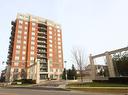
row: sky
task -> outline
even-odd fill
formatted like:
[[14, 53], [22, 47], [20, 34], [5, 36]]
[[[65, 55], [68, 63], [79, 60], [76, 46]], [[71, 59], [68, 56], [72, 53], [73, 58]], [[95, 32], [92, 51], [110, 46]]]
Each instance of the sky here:
[[128, 46], [128, 0], [1, 0], [0, 3], [0, 13], [1, 11], [0, 18], [0, 71], [5, 68], [5, 64], [2, 64], [2, 61], [6, 61], [7, 59], [8, 50], [9, 44], [9, 39], [11, 31], [11, 20], [15, 20], [17, 12], [18, 13], [27, 13], [49, 19], [61, 24], [62, 28], [63, 44], [64, 60], [66, 60], [67, 61], [66, 66], [71, 68], [71, 64], [73, 64], [72, 60], [72, 56], [71, 52], [73, 48], [82, 48], [87, 56], [90, 54], [94, 55], [97, 54], [116, 49], [121, 48]]

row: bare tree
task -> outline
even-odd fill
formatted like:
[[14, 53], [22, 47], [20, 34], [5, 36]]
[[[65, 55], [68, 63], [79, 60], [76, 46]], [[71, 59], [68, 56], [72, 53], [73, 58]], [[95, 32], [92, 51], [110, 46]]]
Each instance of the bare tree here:
[[77, 67], [80, 73], [81, 82], [83, 82], [83, 71], [85, 68], [86, 59], [85, 54], [83, 50], [79, 48], [76, 48], [72, 50], [73, 61], [77, 64]]

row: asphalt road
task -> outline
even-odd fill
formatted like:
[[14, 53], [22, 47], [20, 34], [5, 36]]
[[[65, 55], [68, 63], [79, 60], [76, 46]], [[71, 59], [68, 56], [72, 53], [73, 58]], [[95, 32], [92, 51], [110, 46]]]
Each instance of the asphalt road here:
[[[118, 95], [116, 94], [109, 94], [105, 93], [107, 94], [103, 93], [92, 93], [94, 92], [90, 93], [86, 92], [74, 91], [65, 90], [61, 89], [56, 89], [48, 88], [42, 89], [44, 88], [40, 89], [35, 89], [21, 88], [0, 88], [0, 95]], [[123, 94], [117, 94], [120, 95], [125, 95]]]

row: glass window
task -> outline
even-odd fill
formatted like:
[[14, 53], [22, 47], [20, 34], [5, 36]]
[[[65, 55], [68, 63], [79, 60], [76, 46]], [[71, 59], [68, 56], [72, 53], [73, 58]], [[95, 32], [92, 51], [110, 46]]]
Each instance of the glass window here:
[[35, 32], [32, 32], [33, 37], [35, 34]]
[[19, 60], [19, 56], [15, 56], [15, 60]]
[[24, 34], [27, 34], [27, 31], [24, 31]]
[[22, 29], [22, 25], [19, 25], [18, 28], [21, 29]]
[[21, 53], [24, 55], [27, 53], [24, 51]]
[[16, 50], [16, 54], [20, 54], [20, 50]]
[[21, 34], [23, 32], [20, 30], [18, 30], [18, 34]]
[[25, 22], [25, 25], [28, 25], [28, 22]]
[[27, 26], [24, 27], [26, 31], [28, 28]]
[[35, 27], [32, 27], [32, 31], [35, 31]]
[[35, 41], [34, 43], [32, 40], [31, 45], [35, 45]]
[[59, 41], [62, 39], [58, 38], [58, 42]]
[[31, 40], [35, 40], [35, 37], [31, 37]]
[[61, 50], [59, 50], [58, 53], [61, 53]]
[[21, 39], [21, 35], [18, 35], [17, 38], [20, 39]]
[[50, 52], [52, 52], [52, 49], [49, 49]]
[[34, 50], [35, 47], [33, 46], [31, 46], [31, 50]]
[[25, 57], [23, 55], [22, 60], [25, 60]]
[[61, 45], [61, 42], [58, 42], [58, 45]]
[[21, 42], [21, 40], [17, 40], [17, 43], [20, 44]]
[[27, 49], [26, 48], [26, 46], [23, 46], [23, 50]]
[[49, 31], [49, 34], [52, 34], [52, 31]]
[[52, 43], [52, 40], [49, 40], [50, 43]]
[[24, 36], [25, 41], [27, 38], [27, 36]]
[[30, 57], [30, 60], [34, 60], [34, 57]]
[[21, 20], [19, 20], [19, 24], [23, 24], [23, 21]]
[[35, 26], [36, 24], [37, 23], [32, 23], [32, 26]]
[[49, 56], [52, 57], [52, 53], [50, 53]]
[[58, 49], [61, 49], [61, 46], [58, 46]]
[[49, 44], [50, 47], [52, 47], [52, 44]]
[[34, 51], [31, 51], [31, 55], [34, 55]]
[[58, 34], [59, 38], [61, 34]]
[[26, 41], [23, 41], [23, 44], [26, 44]]
[[52, 36], [49, 36], [50, 39], [52, 39]]
[[16, 45], [16, 49], [20, 49], [20, 45]]
[[49, 30], [52, 30], [52, 27], [49, 27]]

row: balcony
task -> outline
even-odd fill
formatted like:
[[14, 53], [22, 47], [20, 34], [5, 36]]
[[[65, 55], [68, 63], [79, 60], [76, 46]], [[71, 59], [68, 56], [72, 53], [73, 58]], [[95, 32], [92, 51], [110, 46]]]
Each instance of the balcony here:
[[46, 54], [48, 52], [45, 50], [41, 50], [39, 49], [37, 53], [40, 54]]
[[14, 20], [13, 22], [12, 20], [11, 25], [16, 26], [16, 22]]
[[44, 28], [48, 27], [44, 24], [39, 23], [38, 26], [39, 27], [46, 27]]
[[44, 36], [38, 36], [38, 40], [46, 39], [45, 40], [48, 38]]
[[38, 36], [47, 36], [47, 33], [45, 32], [38, 32]]
[[46, 59], [48, 57], [46, 55], [38, 54], [37, 53], [37, 58], [42, 59], [42, 58]]
[[38, 41], [40, 40], [37, 41], [38, 45], [46, 45], [47, 44], [46, 41]]
[[37, 45], [37, 48], [40, 49], [46, 49], [47, 48], [46, 45]]

